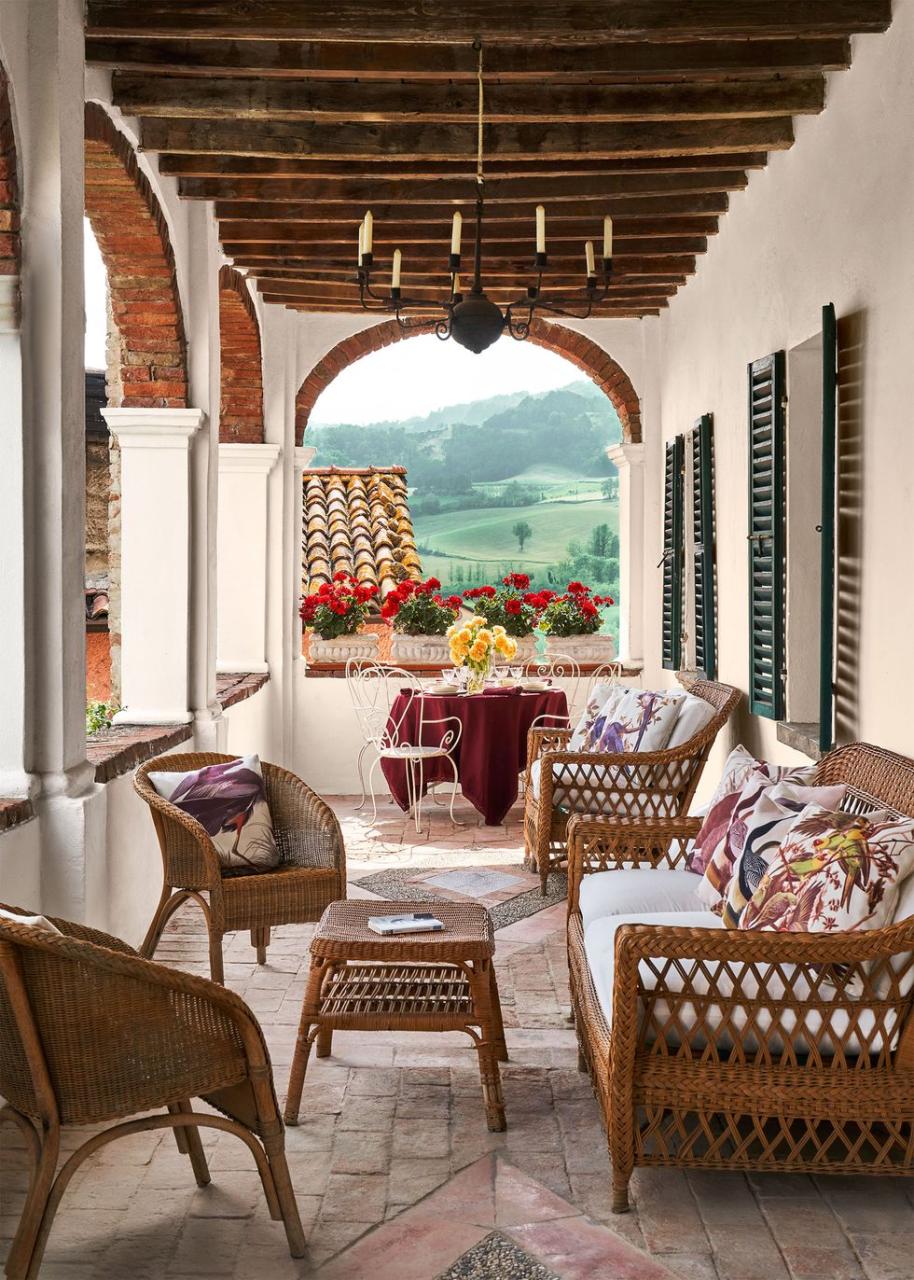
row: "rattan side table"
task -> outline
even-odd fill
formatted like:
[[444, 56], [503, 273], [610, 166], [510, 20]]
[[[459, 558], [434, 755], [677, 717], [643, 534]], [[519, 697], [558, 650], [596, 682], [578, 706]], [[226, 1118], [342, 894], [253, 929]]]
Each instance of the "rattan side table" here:
[[[296, 1125], [310, 1049], [316, 1040], [318, 1057], [330, 1055], [333, 1030], [464, 1031], [474, 1040], [478, 1055], [488, 1129], [502, 1132], [506, 1126], [498, 1062], [508, 1060], [493, 959], [495, 947], [493, 925], [486, 909], [477, 904], [390, 902], [367, 900], [336, 901], [325, 910], [310, 945], [311, 962], [290, 1078], [284, 1121]], [[443, 932], [381, 937], [367, 928], [367, 917], [402, 913], [406, 911], [428, 911], [443, 921]]]

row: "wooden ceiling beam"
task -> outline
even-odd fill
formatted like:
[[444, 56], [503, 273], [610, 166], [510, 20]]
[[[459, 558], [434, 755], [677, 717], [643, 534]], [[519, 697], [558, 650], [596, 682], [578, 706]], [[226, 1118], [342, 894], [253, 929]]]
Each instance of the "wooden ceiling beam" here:
[[[331, 258], [322, 255], [287, 253], [288, 246], [279, 246], [283, 252], [278, 255], [250, 252], [250, 246], [240, 246], [236, 253], [224, 246], [227, 255], [234, 260], [234, 265], [253, 274], [273, 274], [276, 270], [291, 269], [304, 274], [313, 269], [330, 270], [351, 278], [354, 272], [354, 256]], [[655, 254], [652, 247], [643, 257], [625, 257], [614, 260], [613, 279], [620, 280], [630, 277], [651, 276], [666, 272], [673, 276], [694, 275], [696, 262], [694, 253], [671, 256]], [[486, 281], [502, 276], [527, 283], [531, 275], [531, 258], [525, 247], [519, 255], [487, 257], [483, 268]], [[549, 255], [550, 270], [557, 274], [574, 276], [580, 269], [581, 253]], [[441, 270], [440, 255], [425, 261], [430, 274]], [[389, 275], [390, 266], [378, 267], [379, 279]], [[417, 258], [412, 265], [414, 269], [421, 263]]]
[[[220, 238], [227, 243], [254, 243], [275, 242], [305, 244], [339, 244], [348, 246], [356, 244], [360, 218], [343, 221], [316, 223], [292, 223], [254, 219], [222, 221], [219, 225]], [[376, 219], [374, 231], [375, 252], [379, 253], [384, 247], [432, 246], [446, 253], [450, 243], [450, 226], [446, 223], [440, 226], [407, 222], [385, 222]], [[615, 225], [614, 245], [618, 253], [624, 252], [632, 239], [695, 240], [717, 232], [717, 219], [710, 219], [708, 225], [666, 220]], [[603, 221], [601, 216], [591, 215], [590, 219], [571, 223], [551, 219], [547, 226], [547, 239], [550, 246], [567, 242], [581, 244], [587, 239], [602, 240]], [[484, 227], [485, 246], [528, 241], [531, 246], [535, 238], [534, 219], [504, 223], [487, 216]], [[475, 238], [471, 227], [464, 236], [464, 254], [468, 253]]]
[[332, 5], [301, 4], [301, 0], [258, 0], [256, 12], [234, 0], [185, 0], [179, 8], [170, 0], [88, 0], [86, 34], [90, 37], [189, 37], [211, 39], [284, 39], [364, 43], [369, 42], [470, 43], [479, 38], [488, 43], [526, 44], [542, 40], [562, 45], [588, 44], [600, 39], [670, 41], [732, 38], [848, 35], [857, 32], [886, 30], [891, 20], [891, 0], [693, 0], [687, 5], [678, 0], [567, 0], [545, 4], [532, 0], [498, 3], [491, 0], [423, 0], [405, 5], [394, 0], [335, 0]]
[[[179, 40], [101, 39], [90, 36], [85, 44], [87, 63], [128, 70], [209, 77], [219, 75], [255, 75], [262, 78], [331, 80], [356, 78], [374, 82], [409, 80], [476, 82], [476, 57], [470, 45], [427, 45], [383, 43], [330, 43], [258, 40]], [[486, 83], [597, 83], [713, 80], [840, 70], [850, 65], [850, 45], [845, 37], [755, 41], [733, 40], [668, 43], [590, 43], [572, 48], [518, 45], [501, 48], [488, 60]]]
[[[358, 302], [297, 302], [276, 295], [261, 295], [263, 302], [283, 306], [290, 310], [309, 313], [330, 313], [366, 315]], [[614, 307], [603, 304], [595, 305], [591, 313], [592, 318], [625, 318], [640, 319], [646, 316], [655, 316], [660, 314], [660, 302], [647, 302], [641, 305], [636, 303], [628, 304], [624, 307]], [[431, 306], [427, 309], [419, 308], [410, 310], [410, 316], [415, 318], [426, 316], [430, 319], [441, 318], [441, 308]]]
[[[257, 280], [258, 292], [291, 298], [322, 296], [350, 300], [359, 296], [357, 286], [344, 281], [322, 282], [293, 282], [268, 280]], [[651, 299], [657, 301], [674, 296], [679, 286], [672, 285], [645, 287], [635, 281], [624, 287], [611, 290], [609, 297], [615, 301]], [[440, 284], [427, 282], [404, 284], [404, 295], [429, 298], [434, 301], [448, 295], [448, 290]], [[506, 284], [499, 286], [486, 286], [486, 295], [496, 302], [507, 302], [522, 296], [526, 289]], [[581, 276], [551, 279], [544, 295], [565, 291], [576, 294], [581, 293]]]
[[[273, 81], [250, 78], [201, 79], [116, 71], [113, 76], [113, 101], [126, 115], [157, 119], [247, 122], [313, 122], [319, 124], [464, 125], [476, 123], [478, 109], [476, 86], [465, 84], [396, 83], [392, 84]], [[491, 85], [486, 90], [486, 120], [489, 125], [542, 124], [603, 124], [634, 121], [697, 121], [726, 119], [757, 119], [819, 113], [824, 107], [824, 75], [799, 78], [784, 77], [743, 83], [594, 86], [552, 85], [545, 94], [541, 85]]]
[[[192, 119], [170, 120], [147, 118], [142, 122], [142, 150], [169, 153], [212, 152], [222, 154], [352, 159], [397, 155], [406, 160], [475, 155], [475, 129], [440, 125], [398, 125], [289, 123], [285, 122], [259, 123]], [[580, 155], [615, 157], [643, 155], [708, 154], [744, 149], [785, 150], [792, 145], [794, 134], [791, 116], [764, 119], [661, 123], [656, 121], [590, 125], [572, 124], [487, 126], [486, 155], [571, 161]]]
[[[304, 240], [281, 239], [274, 241], [222, 239], [223, 249], [227, 256], [255, 255], [263, 258], [296, 257], [306, 256], [314, 260], [326, 252], [346, 257], [349, 246], [353, 247], [352, 260], [355, 264], [355, 236], [345, 238], [328, 229], [324, 239]], [[629, 237], [614, 239], [614, 261], [648, 254], [655, 257], [703, 254], [707, 249], [707, 239], [703, 237], [678, 236], [669, 238]], [[533, 237], [502, 239], [497, 234], [492, 237], [486, 236], [486, 257], [516, 257], [528, 259], [527, 270], [532, 260]], [[447, 260], [447, 241], [442, 239], [433, 241], [419, 241], [409, 244], [408, 256], [419, 261]], [[560, 240], [552, 239], [549, 261], [583, 259], [584, 237], [577, 236]], [[391, 257], [395, 248], [406, 243], [402, 240], [382, 239], [376, 236], [374, 253], [378, 261]], [[472, 262], [472, 241], [464, 241], [463, 270], [470, 270]]]
[[[726, 193], [693, 196], [676, 196], [618, 200], [607, 198], [563, 202], [546, 210], [550, 223], [553, 216], [563, 221], [600, 218], [606, 213], [612, 214], [620, 230], [635, 222], [658, 225], [689, 219], [696, 224], [691, 229], [697, 232], [700, 224], [709, 227], [729, 207]], [[311, 202], [288, 203], [225, 200], [215, 202], [214, 213], [217, 220], [275, 220], [291, 223], [361, 222], [366, 205]], [[440, 204], [372, 203], [371, 208], [375, 221], [408, 221], [412, 224], [450, 226], [453, 208], [460, 207], [466, 216], [473, 214], [473, 206], [469, 201], [463, 206]], [[536, 203], [532, 200], [524, 203], [487, 205], [487, 221], [533, 223]]]
[[[257, 286], [270, 283], [294, 288], [304, 284], [345, 282], [354, 283], [355, 279], [352, 266], [337, 269], [276, 267], [269, 265], [248, 273]], [[642, 274], [634, 278], [622, 277], [612, 279], [609, 286], [612, 292], [627, 291], [637, 288], [646, 290], [677, 288], [686, 282], [687, 276], [659, 270], [656, 274]], [[421, 286], [434, 287], [439, 293], [449, 284], [449, 274], [442, 268], [410, 268], [408, 263], [401, 274], [405, 287]], [[513, 289], [517, 287], [518, 273], [486, 269], [486, 280], [493, 283], [494, 288]], [[580, 273], [550, 273], [546, 277], [548, 288], [563, 287], [580, 287]], [[379, 270], [378, 279], [385, 288], [389, 285], [389, 270]]]

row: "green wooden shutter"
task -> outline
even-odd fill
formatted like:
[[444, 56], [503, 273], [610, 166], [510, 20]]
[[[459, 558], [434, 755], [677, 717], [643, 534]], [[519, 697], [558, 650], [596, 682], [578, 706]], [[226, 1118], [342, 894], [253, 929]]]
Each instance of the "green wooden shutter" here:
[[752, 714], [780, 720], [784, 715], [785, 605], [785, 486], [786, 456], [784, 434], [785, 384], [785, 353], [781, 351], [749, 365], [749, 488], [750, 702]]
[[717, 677], [714, 481], [713, 436], [712, 416], [706, 413], [696, 425], [693, 434], [692, 461], [692, 521], [694, 545], [695, 621], [695, 665], [711, 680]]
[[834, 304], [826, 304], [822, 314], [823, 352], [822, 416], [821, 557], [820, 584], [821, 596], [820, 635], [820, 711], [819, 742], [820, 750], [827, 753], [834, 744], [834, 673], [836, 500], [837, 381], [838, 351], [836, 314]]
[[683, 492], [684, 436], [680, 435], [666, 444], [663, 538], [663, 562], [662, 659], [664, 668], [675, 670], [681, 665], [683, 563]]

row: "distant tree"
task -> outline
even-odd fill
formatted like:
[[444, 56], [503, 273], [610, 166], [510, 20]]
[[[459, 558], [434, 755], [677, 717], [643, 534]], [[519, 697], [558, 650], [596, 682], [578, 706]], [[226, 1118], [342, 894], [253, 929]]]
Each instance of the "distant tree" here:
[[512, 535], [518, 540], [520, 552], [523, 552], [525, 542], [533, 535], [533, 530], [530, 524], [526, 521], [521, 520], [516, 522], [512, 527]]
[[606, 479], [601, 486], [602, 496], [609, 501], [613, 501], [618, 498], [618, 478], [614, 476]]
[[618, 557], [618, 537], [613, 533], [608, 524], [604, 523], [595, 527], [591, 534], [587, 550], [590, 555], [600, 558]]

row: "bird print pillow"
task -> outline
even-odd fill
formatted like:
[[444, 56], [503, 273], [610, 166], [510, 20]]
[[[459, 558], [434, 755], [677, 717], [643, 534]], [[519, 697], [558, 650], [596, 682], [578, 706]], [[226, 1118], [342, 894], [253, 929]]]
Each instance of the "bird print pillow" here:
[[594, 721], [584, 747], [584, 752], [610, 753], [614, 754], [658, 752], [665, 748], [673, 731], [685, 694], [682, 690], [653, 691], [625, 689], [621, 698], [611, 697]]
[[258, 872], [274, 868], [281, 862], [258, 757], [254, 755], [207, 766], [192, 772], [151, 772], [149, 778], [158, 793], [202, 825], [212, 841], [222, 867], [236, 871]]
[[802, 932], [860, 931], [882, 928], [893, 920], [901, 884], [914, 868], [914, 821], [893, 817], [885, 810], [862, 816], [843, 813], [812, 805], [801, 812], [739, 917], [739, 929]]

